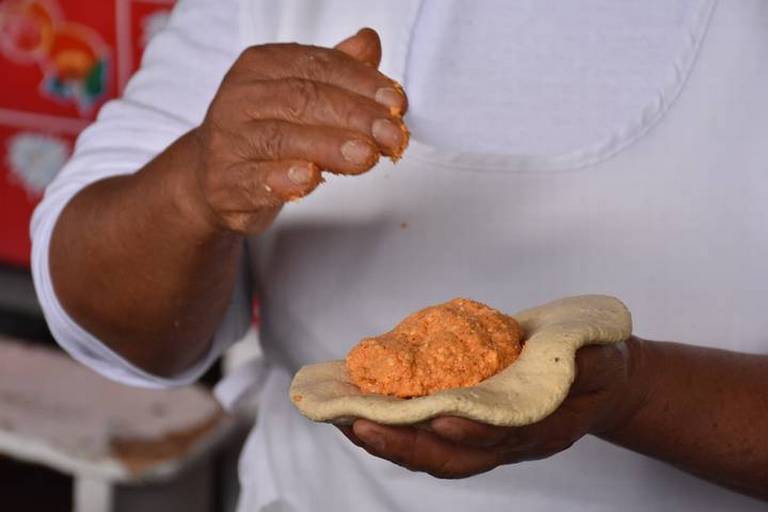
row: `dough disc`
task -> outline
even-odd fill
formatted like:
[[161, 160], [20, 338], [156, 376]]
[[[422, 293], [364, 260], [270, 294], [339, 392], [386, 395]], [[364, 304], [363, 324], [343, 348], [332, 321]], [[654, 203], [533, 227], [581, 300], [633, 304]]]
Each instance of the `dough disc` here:
[[312, 421], [349, 424], [356, 418], [365, 418], [379, 423], [400, 425], [415, 424], [440, 415], [459, 416], [498, 426], [519, 426], [537, 422], [553, 412], [565, 398], [576, 374], [575, 353], [583, 345], [616, 343], [624, 341], [631, 335], [632, 327], [630, 312], [618, 299], [606, 296], [588, 295], [565, 298], [511, 315], [519, 322], [525, 333], [525, 344], [519, 358], [506, 369], [474, 386], [444, 390], [427, 396], [408, 399], [363, 393], [349, 381], [343, 360], [307, 365], [297, 371], [290, 388], [290, 398], [301, 413]]

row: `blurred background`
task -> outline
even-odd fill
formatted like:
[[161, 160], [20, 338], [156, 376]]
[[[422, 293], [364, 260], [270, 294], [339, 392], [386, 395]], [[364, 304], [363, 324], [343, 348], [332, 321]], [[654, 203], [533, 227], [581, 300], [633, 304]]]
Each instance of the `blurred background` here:
[[175, 511], [231, 510], [236, 496], [235, 456], [253, 414], [252, 409], [236, 418], [222, 411], [211, 390], [221, 375], [221, 364], [208, 373], [200, 385], [181, 390], [161, 391], [130, 389], [104, 380], [71, 360], [58, 349], [47, 328], [34, 294], [29, 269], [30, 253], [29, 220], [46, 187], [69, 156], [79, 132], [93, 120], [104, 102], [118, 95], [138, 65], [145, 45], [167, 22], [174, 0], [0, 0], [0, 491], [2, 511], [75, 511], [152, 510]]

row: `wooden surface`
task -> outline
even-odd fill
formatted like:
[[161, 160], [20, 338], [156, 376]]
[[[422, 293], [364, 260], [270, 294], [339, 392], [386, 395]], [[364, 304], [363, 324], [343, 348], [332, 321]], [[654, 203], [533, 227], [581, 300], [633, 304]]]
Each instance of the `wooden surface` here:
[[204, 455], [230, 432], [233, 424], [206, 389], [194, 386], [171, 390], [153, 390], [128, 387], [106, 380], [63, 354], [45, 348], [28, 346], [0, 336], [0, 453], [22, 460], [42, 464], [66, 473], [116, 482], [132, 482], [163, 479], [174, 475], [190, 461]]

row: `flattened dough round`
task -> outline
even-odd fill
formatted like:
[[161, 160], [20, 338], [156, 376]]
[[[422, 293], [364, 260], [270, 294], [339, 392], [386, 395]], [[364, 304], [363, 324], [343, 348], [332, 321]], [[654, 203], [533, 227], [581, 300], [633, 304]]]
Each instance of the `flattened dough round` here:
[[575, 351], [584, 345], [622, 342], [631, 336], [632, 326], [630, 312], [618, 299], [606, 296], [589, 295], [565, 298], [512, 315], [519, 322], [525, 333], [525, 345], [517, 361], [499, 373], [472, 387], [448, 389], [426, 396], [408, 399], [363, 393], [350, 382], [343, 360], [333, 361], [305, 366], [296, 373], [290, 388], [290, 399], [303, 415], [314, 421], [348, 424], [356, 418], [365, 418], [379, 423], [400, 425], [415, 424], [440, 415], [459, 416], [499, 426], [519, 426], [537, 422], [554, 411], [566, 397], [576, 373]]

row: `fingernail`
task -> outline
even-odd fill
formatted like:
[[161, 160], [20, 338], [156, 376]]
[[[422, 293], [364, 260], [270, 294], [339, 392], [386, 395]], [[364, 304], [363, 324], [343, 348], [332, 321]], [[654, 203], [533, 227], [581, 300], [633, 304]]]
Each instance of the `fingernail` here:
[[400, 127], [388, 119], [376, 119], [372, 125], [372, 135], [379, 143], [389, 148], [398, 148], [401, 146], [403, 133]]
[[378, 89], [375, 95], [375, 100], [380, 103], [390, 108], [394, 115], [399, 115], [402, 111], [404, 104], [404, 98], [401, 92], [394, 88], [387, 87]]
[[297, 185], [304, 185], [309, 183], [312, 178], [312, 174], [310, 169], [306, 166], [299, 165], [295, 165], [290, 167], [287, 174], [288, 179], [293, 183]]
[[350, 140], [341, 145], [341, 153], [347, 161], [358, 164], [365, 164], [371, 161], [374, 155], [373, 150], [369, 144], [361, 140]]

